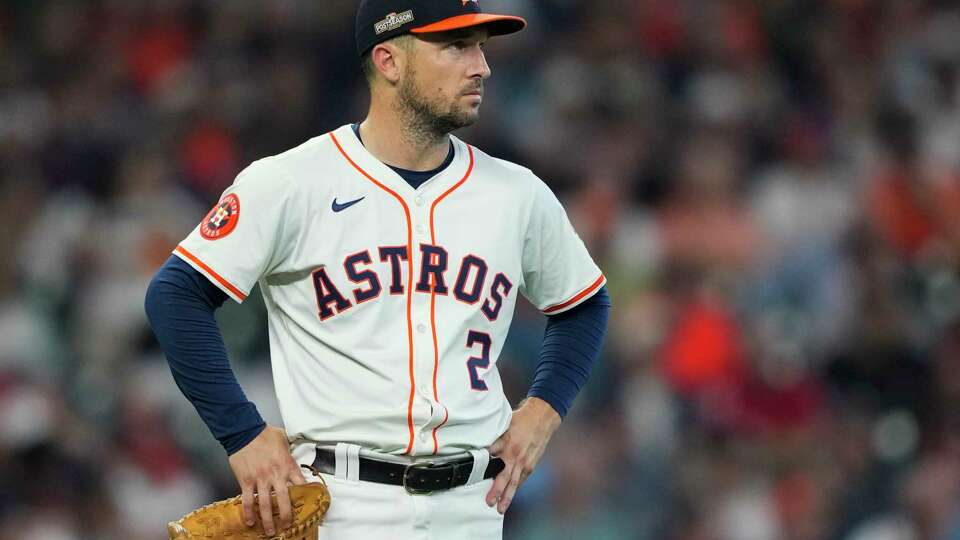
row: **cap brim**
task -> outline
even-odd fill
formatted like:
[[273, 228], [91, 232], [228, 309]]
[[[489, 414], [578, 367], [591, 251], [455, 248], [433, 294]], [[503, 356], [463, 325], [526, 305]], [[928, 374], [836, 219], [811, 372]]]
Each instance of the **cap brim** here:
[[482, 13], [471, 13], [452, 17], [427, 25], [408, 30], [415, 34], [447, 31], [483, 25], [488, 27], [491, 36], [504, 35], [517, 32], [525, 28], [527, 23], [523, 18], [514, 16]]

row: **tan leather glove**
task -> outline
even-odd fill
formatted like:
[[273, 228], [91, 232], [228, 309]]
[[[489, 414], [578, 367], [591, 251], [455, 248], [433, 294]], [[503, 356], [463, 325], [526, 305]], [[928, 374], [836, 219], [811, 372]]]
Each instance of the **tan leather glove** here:
[[[294, 519], [290, 527], [271, 536], [265, 535], [262, 525], [259, 521], [251, 528], [244, 523], [241, 497], [237, 496], [210, 504], [192, 512], [179, 520], [168, 524], [168, 533], [171, 540], [318, 540], [318, 527], [329, 507], [331, 500], [330, 494], [325, 483], [317, 482], [289, 486], [289, 493]], [[272, 508], [277, 507], [275, 500]], [[275, 512], [275, 521], [279, 517]], [[277, 498], [274, 492], [272, 499]]]

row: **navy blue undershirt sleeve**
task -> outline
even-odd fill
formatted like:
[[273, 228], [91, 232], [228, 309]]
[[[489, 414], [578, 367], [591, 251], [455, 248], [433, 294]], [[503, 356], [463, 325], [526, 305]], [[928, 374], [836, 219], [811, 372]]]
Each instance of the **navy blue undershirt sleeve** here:
[[611, 303], [606, 287], [602, 287], [592, 297], [568, 311], [549, 317], [546, 327], [533, 382], [528, 391], [528, 397], [537, 397], [549, 403], [562, 418], [566, 416], [576, 396], [588, 378], [599, 357], [606, 333]]
[[214, 313], [228, 297], [204, 276], [178, 257], [171, 256], [150, 282], [145, 299], [145, 309], [152, 328], [166, 356], [174, 379], [181, 391], [193, 405], [214, 436], [229, 454], [236, 452], [255, 438], [266, 426], [255, 405], [247, 399], [230, 366], [225, 347]]

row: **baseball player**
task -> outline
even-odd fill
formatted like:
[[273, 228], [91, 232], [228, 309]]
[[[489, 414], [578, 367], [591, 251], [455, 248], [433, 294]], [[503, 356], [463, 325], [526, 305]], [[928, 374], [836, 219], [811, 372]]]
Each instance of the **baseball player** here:
[[[269, 534], [292, 521], [286, 485], [303, 483], [305, 471], [323, 476], [334, 500], [320, 531], [322, 538], [349, 539], [390, 538], [502, 538], [502, 519], [519, 486], [533, 470], [599, 355], [610, 306], [603, 277], [550, 189], [528, 169], [488, 155], [450, 134], [478, 119], [489, 69], [482, 50], [488, 38], [522, 30], [527, 23], [519, 17], [484, 13], [476, 0], [363, 0], [356, 16], [356, 45], [371, 92], [371, 107], [363, 122], [343, 126], [281, 154], [256, 161], [246, 169], [156, 275], [147, 292], [146, 310], [177, 384], [224, 447], [242, 490], [245, 520], [252, 525], [259, 518]], [[241, 390], [230, 368], [213, 312], [228, 298], [242, 303], [258, 282], [267, 308], [272, 369], [284, 427], [267, 426]], [[540, 358], [527, 398], [513, 411], [504, 395], [497, 364], [520, 293], [549, 317]], [[277, 491], [277, 509], [268, 497], [253, 496]]]

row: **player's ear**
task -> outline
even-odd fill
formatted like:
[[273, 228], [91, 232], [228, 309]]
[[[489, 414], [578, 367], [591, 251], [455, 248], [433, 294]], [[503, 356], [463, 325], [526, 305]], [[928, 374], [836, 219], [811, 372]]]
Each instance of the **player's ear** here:
[[386, 42], [375, 45], [371, 52], [371, 59], [376, 71], [380, 73], [385, 79], [391, 83], [395, 83], [399, 81], [404, 59], [402, 57], [404, 50], [392, 43]]

